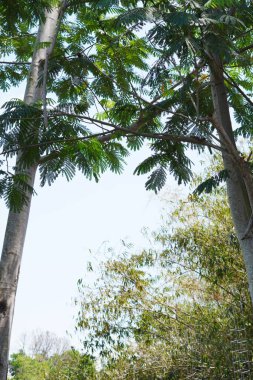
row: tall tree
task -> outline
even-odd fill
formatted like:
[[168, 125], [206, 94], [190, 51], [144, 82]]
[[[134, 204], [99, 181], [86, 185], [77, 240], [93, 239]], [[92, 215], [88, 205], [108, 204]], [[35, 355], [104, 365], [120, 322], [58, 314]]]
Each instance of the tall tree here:
[[[151, 140], [152, 155], [137, 167], [136, 173], [140, 174], [152, 171], [146, 185], [147, 189], [159, 190], [165, 183], [168, 170], [176, 177], [179, 183], [187, 183], [191, 177], [191, 160], [188, 156], [189, 148], [198, 150], [200, 154], [205, 148], [221, 152], [223, 159], [224, 169], [206, 183], [206, 189], [226, 179], [231, 211], [243, 254], [248, 276], [250, 293], [253, 300], [252, 223], [252, 155], [245, 156], [238, 146], [237, 137], [241, 135], [250, 139], [252, 134], [251, 127], [251, 114], [252, 102], [249, 93], [252, 89], [251, 55], [252, 47], [252, 3], [248, 1], [214, 0], [206, 1], [174, 1], [154, 0], [142, 2], [128, 2], [128, 8], [124, 2], [111, 1], [107, 9], [104, 1], [95, 2], [95, 8], [113, 11], [114, 17], [101, 17], [95, 27], [86, 19], [86, 14], [81, 15], [83, 23], [97, 30], [96, 53], [87, 57], [86, 53], [80, 57], [92, 73], [98, 75], [89, 87], [90, 93], [99, 98], [100, 108], [99, 118], [108, 128], [108, 136], [101, 137], [104, 141], [112, 136], [119, 138], [123, 135], [127, 136], [127, 145], [133, 149], [138, 149], [146, 138]], [[230, 113], [232, 108], [235, 119], [239, 124], [238, 128], [232, 126]], [[143, 62], [148, 53], [150, 69]], [[139, 71], [137, 75], [132, 66], [138, 67]]]
[[[15, 12], [8, 1], [1, 2], [1, 16], [3, 27], [0, 37], [1, 41], [0, 55], [4, 58], [1, 62], [1, 87], [5, 92], [13, 85], [17, 85], [28, 76], [24, 101], [14, 99], [4, 105], [4, 111], [0, 117], [1, 128], [2, 164], [0, 187], [0, 192], [10, 209], [0, 267], [1, 288], [0, 311], [1, 315], [0, 332], [0, 371], [2, 378], [6, 378], [10, 336], [18, 278], [35, 177], [39, 171], [42, 186], [47, 182], [50, 186], [61, 173], [69, 180], [74, 176], [76, 170], [80, 170], [87, 178], [97, 180], [102, 172], [108, 168], [120, 174], [127, 151], [120, 141], [130, 128], [129, 148], [137, 149], [143, 142], [131, 134], [145, 124], [150, 113], [148, 108], [143, 114], [142, 106], [136, 89], [141, 88], [141, 79], [139, 73], [145, 71], [148, 67], [145, 61], [150, 50], [146, 42], [134, 32], [140, 28], [139, 22], [130, 28], [122, 23], [118, 23], [116, 16], [126, 10], [134, 10], [137, 1], [121, 1], [121, 8], [117, 1], [49, 1], [31, 2], [28, 7], [25, 1], [19, 0]], [[11, 171], [8, 159], [18, 154], [15, 167]], [[121, 118], [119, 125], [115, 124], [109, 114], [110, 109], [114, 111], [114, 120]], [[90, 117], [96, 106], [96, 117]], [[53, 99], [48, 98], [48, 93], [52, 93]], [[92, 122], [92, 128], [88, 128]]]
[[[21, 255], [31, 199], [32, 187], [38, 167], [42, 185], [51, 183], [62, 173], [70, 180], [78, 168], [89, 178], [97, 179], [107, 167], [119, 173], [122, 168], [122, 159], [127, 153], [121, 142], [122, 136], [127, 136], [127, 147], [138, 150], [145, 138], [151, 140], [152, 156], [137, 167], [136, 174], [151, 172], [146, 188], [158, 190], [164, 185], [167, 171], [173, 172], [179, 183], [189, 181], [191, 174], [191, 161], [187, 156], [187, 147], [197, 149], [201, 153], [205, 147], [222, 151], [225, 170], [213, 177], [206, 185], [207, 189], [226, 178], [231, 209], [247, 269], [250, 292], [253, 300], [252, 217], [252, 195], [251, 156], [243, 157], [236, 143], [236, 136], [241, 134], [251, 138], [251, 111], [252, 103], [248, 93], [252, 88], [251, 62], [252, 4], [248, 1], [215, 0], [205, 1], [120, 1], [113, 0], [50, 2], [44, 1], [34, 2], [29, 6], [23, 1], [18, 1], [15, 15], [8, 1], [1, 2], [1, 17], [4, 27], [0, 37], [3, 42], [0, 48], [1, 56], [15, 56], [14, 62], [3, 62], [0, 86], [6, 91], [10, 85], [17, 85], [28, 73], [29, 63], [31, 67], [24, 101], [16, 100], [7, 103], [0, 118], [2, 153], [7, 158], [18, 152], [18, 157], [15, 171], [9, 174], [9, 167], [1, 172], [0, 192], [12, 208], [8, 222], [0, 272], [1, 279], [0, 370], [6, 378], [9, 338]], [[232, 107], [240, 127], [233, 131], [229, 112]], [[36, 44], [34, 33], [40, 23]], [[90, 113], [94, 103], [97, 107], [97, 112]], [[52, 26], [53, 33], [49, 32], [46, 25]], [[51, 100], [46, 94], [54, 94]], [[153, 66], [150, 71], [147, 62]], [[89, 122], [94, 126], [88, 129]]]
[[[28, 6], [25, 2], [19, 1], [14, 14], [9, 2], [1, 3], [3, 24], [1, 54], [8, 59], [14, 57], [13, 61], [2, 60], [1, 87], [7, 91], [10, 85], [18, 85], [27, 75], [27, 85], [23, 101], [16, 99], [6, 103], [1, 118], [1, 139], [2, 151], [7, 163], [7, 170], [1, 170], [0, 192], [10, 208], [0, 265], [0, 379], [5, 380], [7, 376], [9, 345], [19, 273], [35, 178], [39, 169], [42, 186], [47, 182], [51, 184], [60, 174], [64, 174], [68, 180], [73, 177], [76, 169], [81, 170], [86, 177], [98, 179], [101, 173], [108, 167], [118, 174], [122, 169], [122, 162], [128, 151], [119, 143], [111, 141], [114, 136], [106, 128], [110, 123], [84, 116], [97, 98], [105, 97], [99, 101], [100, 107], [107, 107], [108, 98], [120, 97], [128, 77], [138, 78], [133, 71], [134, 66], [145, 67], [140, 56], [147, 56], [143, 45], [143, 54], [137, 54], [137, 47], [131, 42], [134, 51], [124, 70], [125, 74], [124, 81], [119, 74], [119, 67], [114, 65], [118, 79], [112, 82], [107, 72], [103, 72], [91, 57], [86, 56], [86, 50], [91, 49], [96, 41], [103, 38], [99, 25], [110, 5], [98, 5], [96, 9], [92, 8], [85, 2], [49, 1], [33, 2]], [[18, 153], [13, 172], [9, 169], [8, 158]], [[80, 120], [84, 119], [90, 122], [98, 122], [91, 131]], [[47, 90], [54, 94], [54, 100], [47, 98]], [[132, 38], [132, 33], [126, 39], [129, 45]], [[108, 50], [112, 41], [108, 39], [106, 42]], [[92, 72], [93, 76], [89, 83], [88, 77]], [[114, 56], [107, 61], [113, 62]], [[39, 32], [33, 34], [37, 27]], [[111, 35], [115, 34], [111, 27]], [[120, 34], [125, 31], [121, 27]], [[102, 60], [101, 53], [98, 59]], [[130, 60], [135, 56], [135, 61]]]
[[[16, 291], [26, 230], [28, 221], [32, 194], [31, 192], [26, 191], [26, 204], [22, 205], [22, 209], [18, 212], [10, 211], [7, 224], [3, 248], [0, 265], [0, 276], [1, 280], [0, 291], [1, 296], [0, 305], [1, 314], [0, 323], [0, 379], [7, 379], [9, 344], [13, 317]], [[44, 19], [41, 24], [38, 32], [37, 39], [30, 70], [24, 99], [24, 103], [29, 106], [37, 102], [42, 99], [42, 84], [38, 85], [40, 76], [46, 61], [53, 50], [57, 34], [58, 25], [61, 14], [61, 7], [57, 7], [45, 12]], [[25, 169], [25, 173], [29, 186], [33, 188], [37, 166], [37, 162], [33, 159], [29, 167]], [[39, 129], [34, 124], [33, 133], [35, 137], [39, 134]], [[17, 157], [17, 165], [16, 174], [19, 174], [18, 166], [20, 157]], [[43, 43], [47, 45], [42, 47]]]
[[[142, 114], [144, 122], [134, 134], [153, 140], [151, 143], [152, 155], [137, 167], [136, 174], [152, 172], [146, 184], [147, 189], [159, 190], [165, 183], [167, 172], [173, 173], [179, 183], [188, 182], [191, 176], [191, 161], [188, 156], [189, 148], [198, 149], [199, 153], [203, 152], [204, 147], [221, 152], [224, 165], [224, 169], [197, 190], [202, 191], [211, 187], [226, 179], [231, 212], [243, 254], [248, 276], [250, 293], [253, 301], [253, 226], [252, 207], [253, 203], [252, 162], [252, 155], [245, 156], [237, 143], [238, 136], [248, 137], [249, 146], [252, 135], [251, 120], [252, 101], [250, 95], [252, 88], [252, 3], [248, 1], [213, 0], [207, 1], [143, 1], [143, 7], [136, 8], [118, 17], [118, 24], [131, 25], [141, 22], [146, 24], [147, 38], [153, 49], [154, 59], [152, 68], [142, 82], [143, 88], [148, 92], [148, 96], [139, 95], [143, 107]], [[238, 125], [233, 126], [230, 113], [232, 109]], [[116, 112], [113, 108], [109, 114], [117, 123], [121, 122], [114, 116]]]

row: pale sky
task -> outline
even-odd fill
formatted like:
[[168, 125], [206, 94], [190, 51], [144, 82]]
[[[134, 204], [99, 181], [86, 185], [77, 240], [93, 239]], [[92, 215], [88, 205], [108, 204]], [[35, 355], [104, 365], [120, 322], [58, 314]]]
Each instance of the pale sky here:
[[[147, 192], [144, 185], [147, 177], [132, 175], [134, 169], [139, 162], [147, 156], [147, 148], [142, 151], [132, 154], [128, 161], [128, 166], [122, 175], [117, 175], [107, 172], [98, 183], [88, 181], [79, 174], [73, 181], [68, 183], [65, 179], [60, 178], [50, 187], [39, 188], [38, 182], [35, 187], [38, 195], [33, 199], [18, 288], [12, 336], [11, 351], [17, 350], [20, 346], [20, 337], [24, 332], [31, 333], [34, 329], [49, 330], [60, 336], [65, 336], [65, 331], [74, 332], [76, 310], [73, 304], [73, 299], [77, 294], [77, 280], [85, 275], [87, 261], [90, 260], [89, 248], [95, 253], [104, 241], [108, 241], [112, 246], [117, 247], [121, 239], [127, 238], [136, 245], [140, 247], [145, 243], [141, 233], [143, 227], [155, 229], [159, 226], [162, 205], [159, 199], [153, 192]], [[23, 88], [14, 89], [2, 97], [3, 102], [10, 98], [16, 97], [23, 98]], [[1, 239], [3, 239], [7, 214], [7, 210], [1, 200]], [[167, 189], [175, 189], [175, 181], [170, 177], [167, 183]]]

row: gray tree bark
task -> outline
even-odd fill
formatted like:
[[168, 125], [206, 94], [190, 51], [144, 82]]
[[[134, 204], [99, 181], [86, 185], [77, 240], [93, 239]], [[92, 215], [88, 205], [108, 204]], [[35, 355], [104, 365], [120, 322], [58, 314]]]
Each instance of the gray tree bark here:
[[221, 60], [214, 55], [210, 64], [212, 95], [216, 122], [216, 126], [222, 146], [226, 150], [223, 154], [224, 167], [228, 170], [229, 176], [227, 180], [227, 191], [230, 208], [234, 224], [243, 255], [248, 278], [249, 289], [252, 302], [253, 304], [253, 237], [250, 233], [245, 239], [245, 233], [252, 215], [253, 205], [253, 183], [251, 174], [248, 166], [237, 150], [235, 141], [233, 135], [232, 125], [230, 115], [226, 87], [224, 81], [223, 69]]
[[[0, 264], [0, 380], [6, 380], [8, 371], [8, 360], [11, 332], [19, 274], [23, 249], [27, 227], [31, 203], [32, 196], [29, 192], [27, 195], [27, 202], [19, 213], [9, 212]], [[46, 60], [53, 50], [58, 30], [62, 8], [53, 8], [50, 12], [46, 12], [44, 23], [41, 24], [38, 31], [37, 40], [28, 77], [24, 100], [26, 104], [31, 104], [41, 99], [43, 95], [42, 86], [38, 86], [38, 81], [39, 77], [43, 72], [43, 68]], [[36, 163], [26, 170], [29, 178], [29, 185], [33, 186], [36, 174], [37, 166]], [[41, 47], [41, 42], [49, 42], [51, 46], [45, 47]], [[37, 134], [38, 130], [35, 124], [33, 133]], [[16, 161], [18, 165], [19, 156]]]

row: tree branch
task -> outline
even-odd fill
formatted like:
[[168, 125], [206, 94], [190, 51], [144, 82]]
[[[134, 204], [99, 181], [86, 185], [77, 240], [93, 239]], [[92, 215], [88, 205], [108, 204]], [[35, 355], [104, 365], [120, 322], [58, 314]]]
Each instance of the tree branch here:
[[48, 126], [48, 121], [47, 104], [46, 100], [47, 90], [47, 79], [48, 65], [49, 55], [47, 51], [44, 63], [43, 72], [43, 77], [42, 92], [43, 110], [44, 126], [47, 130]]
[[251, 45], [248, 45], [238, 50], [237, 51], [238, 54], [240, 54], [244, 52], [253, 48], [253, 44], [249, 44]]
[[0, 64], [13, 65], [29, 65], [32, 63], [30, 62], [23, 62], [17, 61], [19, 62], [9, 61], [0, 61]]
[[243, 240], [247, 239], [252, 238], [253, 234], [253, 214], [252, 214], [249, 220], [248, 225], [244, 234], [242, 238], [240, 239]]
[[228, 77], [224, 79], [232, 86], [235, 87], [238, 91], [247, 101], [251, 106], [253, 106], [253, 102], [251, 100], [244, 92], [239, 86], [228, 73], [224, 70], [223, 70], [225, 75]]

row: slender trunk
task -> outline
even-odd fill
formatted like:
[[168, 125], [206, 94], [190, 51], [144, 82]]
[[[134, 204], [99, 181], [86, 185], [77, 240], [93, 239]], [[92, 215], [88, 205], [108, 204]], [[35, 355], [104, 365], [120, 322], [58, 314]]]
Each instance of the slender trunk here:
[[[24, 244], [27, 227], [32, 196], [31, 194], [27, 194], [27, 202], [19, 213], [9, 212], [0, 264], [0, 380], [7, 380], [9, 347], [15, 303], [15, 299], [17, 288], [23, 248]], [[44, 23], [40, 26], [29, 75], [27, 81], [27, 85], [25, 93], [24, 100], [28, 105], [42, 99], [42, 86], [38, 86], [38, 80], [43, 71], [43, 66], [47, 56], [52, 53], [57, 34], [59, 17], [61, 10], [60, 8], [53, 8], [50, 12], [46, 12]], [[26, 170], [29, 178], [29, 184], [33, 186], [36, 174], [37, 164], [35, 164]], [[40, 42], [50, 42], [50, 47], [39, 47]], [[37, 135], [38, 131], [35, 124], [34, 133]]]
[[[224, 138], [224, 134], [218, 130], [219, 135], [222, 145], [226, 148], [229, 153], [223, 153], [223, 157], [224, 167], [229, 171], [229, 177], [227, 181], [227, 190], [229, 203], [234, 224], [243, 254], [246, 269], [248, 278], [249, 289], [252, 302], [253, 304], [253, 238], [242, 239], [244, 236], [252, 213], [253, 205], [253, 200], [252, 193], [253, 189], [252, 178], [248, 168], [238, 154], [237, 160], [233, 156]], [[233, 135], [232, 125], [230, 115], [226, 88], [224, 82], [223, 70], [221, 62], [217, 57], [214, 57], [213, 61], [210, 65], [211, 76], [212, 96], [216, 119], [228, 138], [232, 148], [236, 147]]]

